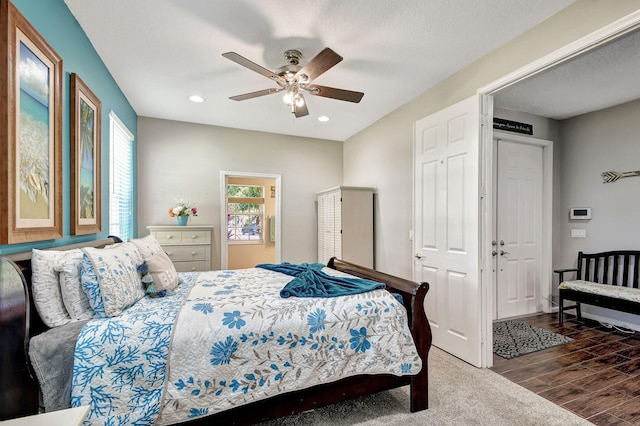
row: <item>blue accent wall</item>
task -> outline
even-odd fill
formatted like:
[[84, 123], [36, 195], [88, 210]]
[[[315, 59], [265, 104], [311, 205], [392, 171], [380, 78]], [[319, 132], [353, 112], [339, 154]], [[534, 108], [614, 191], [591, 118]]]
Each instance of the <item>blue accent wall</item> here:
[[[47, 41], [63, 60], [63, 208], [63, 237], [59, 239], [8, 245], [0, 245], [0, 254], [10, 253], [29, 250], [33, 248], [43, 248], [104, 238], [108, 235], [109, 221], [109, 112], [113, 111], [133, 134], [136, 142], [138, 116], [98, 55], [81, 27], [69, 10], [63, 0], [11, 0], [15, 6]], [[102, 152], [101, 164], [102, 208], [101, 214], [102, 222], [102, 233], [77, 236], [70, 235], [71, 226], [70, 131], [70, 73], [77, 73], [102, 103]], [[133, 235], [137, 235], [137, 203], [134, 201], [133, 222], [134, 230]], [[137, 150], [134, 142], [134, 160], [132, 164], [137, 165]], [[134, 185], [134, 200], [137, 200], [137, 185]], [[134, 170], [134, 182], [137, 182], [137, 170]]]

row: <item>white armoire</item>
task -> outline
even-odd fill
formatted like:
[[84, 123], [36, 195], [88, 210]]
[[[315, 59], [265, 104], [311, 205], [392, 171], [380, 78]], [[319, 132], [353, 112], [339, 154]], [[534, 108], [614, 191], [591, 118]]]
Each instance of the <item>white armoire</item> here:
[[363, 266], [374, 268], [374, 245], [373, 188], [340, 186], [317, 193], [318, 233], [318, 262], [325, 264], [334, 256], [340, 259]]

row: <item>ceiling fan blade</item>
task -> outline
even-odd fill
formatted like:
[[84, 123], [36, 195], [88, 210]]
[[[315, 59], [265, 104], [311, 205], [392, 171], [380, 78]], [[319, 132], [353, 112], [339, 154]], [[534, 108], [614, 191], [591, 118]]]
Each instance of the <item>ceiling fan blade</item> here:
[[253, 62], [234, 52], [228, 52], [222, 54], [222, 56], [236, 63], [277, 82], [281, 77], [269, 70]]
[[344, 59], [330, 48], [326, 48], [312, 59], [301, 69], [296, 74], [296, 78], [303, 74], [308, 76], [307, 83], [313, 80]]
[[229, 98], [236, 101], [240, 101], [254, 98], [267, 95], [278, 92], [284, 90], [281, 88], [268, 88], [270, 89], [266, 89], [254, 92], [233, 96]]
[[317, 85], [309, 85], [305, 90], [309, 93], [313, 95], [325, 97], [350, 102], [359, 103], [364, 95], [364, 93], [329, 87], [325, 86]]
[[300, 105], [295, 104], [294, 109], [294, 113], [296, 117], [297, 118], [298, 118], [309, 115], [309, 113], [306, 102], [301, 94], [298, 95], [303, 99], [303, 103]]

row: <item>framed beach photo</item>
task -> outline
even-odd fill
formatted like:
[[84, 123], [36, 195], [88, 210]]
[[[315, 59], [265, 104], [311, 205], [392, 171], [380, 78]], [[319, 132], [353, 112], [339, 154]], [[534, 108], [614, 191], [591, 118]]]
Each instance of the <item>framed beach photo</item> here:
[[73, 235], [96, 233], [101, 232], [101, 183], [100, 179], [101, 157], [101, 102], [77, 74], [72, 73], [70, 83], [71, 89], [70, 98], [71, 120], [71, 231]]
[[4, 75], [0, 79], [0, 137], [0, 244], [10, 244], [51, 239], [62, 238], [62, 59], [9, 0], [0, 0], [0, 28], [3, 32], [0, 45], [0, 58]]

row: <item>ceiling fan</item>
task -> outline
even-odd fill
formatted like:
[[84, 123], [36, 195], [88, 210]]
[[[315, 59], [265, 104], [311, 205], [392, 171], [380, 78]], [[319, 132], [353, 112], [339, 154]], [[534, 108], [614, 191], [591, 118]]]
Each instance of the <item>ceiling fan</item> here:
[[284, 56], [287, 63], [273, 72], [253, 62], [234, 52], [223, 53], [222, 56], [264, 76], [276, 82], [279, 87], [266, 89], [258, 91], [230, 97], [231, 100], [240, 101], [284, 91], [285, 93], [283, 100], [291, 109], [296, 118], [302, 117], [309, 114], [303, 93], [356, 103], [360, 102], [365, 93], [312, 84], [312, 81], [344, 59], [330, 48], [325, 48], [302, 68], [299, 64], [303, 57], [299, 50], [286, 50]]

